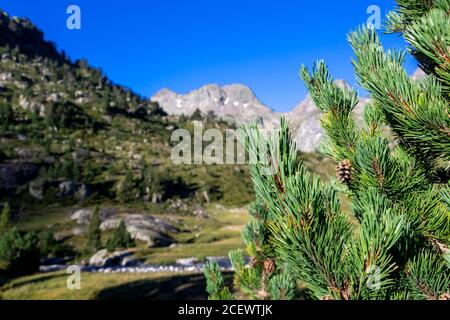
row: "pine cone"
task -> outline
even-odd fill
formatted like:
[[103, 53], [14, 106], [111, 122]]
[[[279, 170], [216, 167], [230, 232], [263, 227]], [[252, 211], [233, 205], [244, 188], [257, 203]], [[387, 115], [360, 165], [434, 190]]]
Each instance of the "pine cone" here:
[[348, 159], [341, 161], [336, 168], [336, 177], [343, 183], [348, 184], [351, 180], [351, 176], [352, 166], [350, 160], [346, 160]]
[[273, 260], [271, 259], [266, 259], [263, 264], [263, 267], [264, 273], [269, 274], [273, 273], [275, 270], [275, 264]]
[[439, 300], [450, 300], [450, 293], [443, 293], [439, 298]]

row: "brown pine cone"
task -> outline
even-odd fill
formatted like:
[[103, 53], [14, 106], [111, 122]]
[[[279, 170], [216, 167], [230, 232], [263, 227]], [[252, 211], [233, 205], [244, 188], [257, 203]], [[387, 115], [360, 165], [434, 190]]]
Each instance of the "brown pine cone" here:
[[450, 300], [450, 293], [443, 293], [439, 298], [439, 300]]
[[350, 160], [346, 160], [348, 159], [341, 161], [336, 168], [336, 177], [343, 183], [348, 184], [351, 180], [351, 176], [352, 166]]
[[275, 270], [275, 264], [273, 260], [271, 259], [266, 259], [263, 263], [263, 269], [266, 274], [270, 274], [274, 272]]

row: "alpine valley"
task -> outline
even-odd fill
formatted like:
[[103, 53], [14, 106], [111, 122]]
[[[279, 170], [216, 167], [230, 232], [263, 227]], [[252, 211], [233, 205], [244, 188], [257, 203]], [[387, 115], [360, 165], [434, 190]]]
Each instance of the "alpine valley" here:
[[[327, 181], [335, 172], [335, 163], [319, 153], [323, 132], [319, 123], [319, 111], [309, 96], [284, 115], [274, 111], [259, 100], [249, 87], [241, 84], [220, 85], [210, 84], [184, 95], [164, 88], [150, 98], [144, 97], [108, 78], [100, 69], [92, 67], [87, 60], [72, 60], [52, 42], [44, 40], [44, 34], [28, 19], [9, 16], [6, 12], [0, 10], [0, 235], [6, 235], [0, 245], [0, 299], [204, 299], [206, 295], [202, 267], [206, 261], [217, 261], [225, 271], [230, 269], [227, 255], [230, 250], [242, 247], [241, 232], [248, 219], [247, 206], [255, 197], [247, 165], [175, 165], [171, 160], [173, 130], [181, 128], [193, 132], [193, 120], [202, 121], [204, 129], [215, 128], [224, 132], [255, 120], [261, 128], [278, 128], [281, 115], [288, 119], [301, 155], [307, 167]], [[82, 273], [81, 290], [66, 290], [66, 268], [70, 265], [79, 266]], [[362, 110], [368, 99], [362, 97], [354, 112], [358, 123], [362, 123]], [[339, 86], [349, 86], [343, 80], [337, 80]], [[224, 280], [232, 281], [230, 274]]]

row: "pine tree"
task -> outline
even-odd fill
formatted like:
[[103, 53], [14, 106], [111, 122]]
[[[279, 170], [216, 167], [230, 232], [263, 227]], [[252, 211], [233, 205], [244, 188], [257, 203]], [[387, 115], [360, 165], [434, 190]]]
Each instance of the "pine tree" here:
[[[427, 75], [423, 80], [412, 80], [403, 68], [405, 52], [384, 51], [375, 29], [363, 27], [349, 35], [349, 41], [355, 53], [354, 65], [359, 84], [371, 94], [371, 100], [364, 112], [365, 128], [358, 128], [352, 112], [358, 102], [356, 91], [336, 85], [324, 62], [317, 62], [311, 72], [303, 66], [300, 73], [315, 103], [322, 113], [321, 124], [325, 131], [325, 139], [322, 151], [337, 162], [337, 179], [326, 185], [316, 176], [308, 172], [301, 160], [289, 132], [287, 122], [282, 118], [281, 130], [267, 137], [258, 131], [256, 125], [245, 128], [246, 147], [250, 157], [250, 169], [257, 197], [267, 210], [269, 218], [270, 242], [274, 249], [275, 265], [284, 265], [287, 273], [304, 286], [309, 298], [326, 300], [335, 299], [351, 300], [366, 299], [450, 299], [450, 131], [449, 95], [450, 73], [450, 3], [446, 0], [424, 1], [414, 0], [398, 0], [398, 10], [388, 15], [387, 31], [401, 33], [409, 44], [409, 51], [417, 60]], [[395, 143], [391, 145], [384, 130], [385, 125], [389, 127], [394, 135]], [[351, 203], [351, 212], [344, 212], [340, 195]]]
[[8, 272], [12, 275], [19, 275], [34, 272], [38, 269], [39, 263], [39, 259], [38, 240], [37, 235], [33, 232], [23, 232], [16, 228], [18, 227], [13, 227], [0, 236], [0, 260], [8, 262]]
[[7, 131], [9, 127], [12, 123], [14, 119], [14, 117], [13, 110], [11, 106], [7, 101], [3, 100], [4, 101], [0, 101], [0, 129], [2, 132]]
[[127, 249], [135, 246], [135, 243], [131, 236], [127, 230], [126, 226], [123, 220], [121, 220], [119, 225], [118, 228], [116, 228], [112, 237], [107, 243], [106, 248], [111, 252], [117, 249]]
[[196, 108], [195, 110], [190, 117], [190, 120], [193, 121], [202, 121], [203, 119], [203, 115], [201, 111], [199, 110], [201, 109]]
[[[228, 254], [234, 270], [234, 287], [249, 298], [263, 300], [269, 299], [286, 300], [293, 299], [294, 295], [295, 283], [283, 265], [277, 264], [274, 248], [269, 240], [272, 236], [269, 228], [270, 218], [267, 210], [259, 201], [255, 201], [250, 205], [249, 210], [251, 218], [242, 235], [246, 248], [248, 259], [246, 257], [242, 249], [234, 250]], [[230, 289], [224, 286], [224, 280], [220, 272], [219, 266], [215, 263], [211, 263], [205, 266], [205, 275], [208, 280], [209, 290], [209, 299], [230, 299], [233, 297]], [[251, 260], [248, 264], [246, 260]]]
[[133, 173], [131, 170], [127, 169], [119, 188], [118, 193], [118, 197], [119, 201], [123, 203], [129, 200], [132, 196], [132, 192], [135, 186], [134, 180]]
[[93, 210], [91, 217], [89, 226], [88, 231], [88, 239], [86, 248], [85, 252], [89, 254], [94, 252], [102, 248], [101, 233], [100, 224], [101, 226], [101, 221], [98, 207], [96, 206]]
[[9, 203], [7, 202], [6, 202], [3, 207], [0, 217], [0, 234], [2, 234], [6, 232], [10, 226], [11, 215]]

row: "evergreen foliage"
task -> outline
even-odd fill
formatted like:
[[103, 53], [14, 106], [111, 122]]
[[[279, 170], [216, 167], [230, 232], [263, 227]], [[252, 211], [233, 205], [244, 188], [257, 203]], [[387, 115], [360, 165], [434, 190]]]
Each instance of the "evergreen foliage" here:
[[36, 271], [39, 265], [39, 259], [38, 238], [34, 232], [25, 232], [19, 231], [15, 226], [0, 236], [0, 260], [6, 261], [8, 264], [8, 271], [13, 275], [20, 275]]
[[[269, 227], [271, 219], [267, 210], [260, 200], [256, 200], [249, 207], [251, 218], [244, 230], [242, 235], [246, 248], [248, 260], [241, 249], [235, 250], [228, 254], [234, 270], [234, 287], [243, 293], [248, 298], [261, 300], [270, 299], [276, 299], [289, 300], [294, 298], [295, 283], [292, 277], [288, 274], [284, 265], [277, 263], [273, 245], [270, 240], [273, 236]], [[205, 275], [209, 274], [207, 278], [209, 286], [215, 290], [208, 291], [210, 299], [229, 299], [231, 290], [224, 285], [223, 277], [221, 276], [219, 266], [215, 263], [211, 263], [205, 267]]]
[[101, 223], [101, 221], [98, 207], [96, 206], [93, 210], [90, 221], [88, 229], [88, 239], [86, 247], [86, 253], [90, 254], [95, 252], [102, 248], [101, 233], [100, 227]]
[[55, 238], [55, 234], [52, 228], [51, 228], [45, 232], [40, 247], [40, 251], [42, 256], [47, 257], [52, 257], [61, 258], [69, 256], [74, 254], [73, 250], [70, 246], [59, 241]]
[[7, 201], [4, 205], [0, 215], [0, 235], [4, 233], [9, 229], [10, 225], [11, 216], [10, 207], [8, 202]]
[[[324, 153], [336, 161], [338, 178], [327, 184], [307, 171], [297, 152], [286, 121], [282, 118], [280, 131], [264, 137], [253, 124], [245, 129], [246, 146], [250, 159], [250, 170], [258, 200], [267, 211], [268, 245], [262, 252], [272, 254], [276, 265], [286, 269], [274, 278], [288, 275], [304, 286], [309, 298], [326, 300], [335, 299], [351, 300], [366, 299], [450, 299], [450, 173], [450, 115], [449, 111], [450, 55], [450, 4], [447, 0], [423, 1], [399, 1], [397, 11], [388, 15], [388, 32], [400, 32], [410, 45], [409, 51], [418, 61], [427, 76], [421, 80], [410, 79], [403, 67], [406, 52], [384, 51], [375, 29], [363, 27], [348, 36], [355, 53], [354, 67], [359, 82], [371, 95], [371, 101], [365, 108], [365, 128], [359, 128], [356, 124], [352, 112], [358, 102], [356, 91], [342, 87], [335, 83], [324, 62], [318, 61], [310, 72], [304, 65], [299, 72], [315, 103], [322, 112], [321, 123], [326, 135], [322, 148]], [[253, 283], [261, 283], [265, 274], [258, 274], [245, 266], [243, 255], [239, 252], [230, 255], [237, 276], [242, 268], [253, 277]], [[277, 279], [271, 285], [290, 293], [290, 284]], [[396, 143], [392, 145], [385, 135], [384, 126], [390, 126]], [[346, 197], [351, 204], [351, 212], [344, 212], [340, 196]], [[259, 288], [254, 287], [249, 290], [257, 295]], [[270, 298], [280, 298], [275, 293]]]
[[203, 115], [201, 111], [197, 108], [192, 114], [190, 117], [190, 120], [193, 121], [202, 121], [203, 119]]
[[107, 243], [106, 248], [111, 252], [117, 249], [127, 249], [135, 246], [135, 243], [131, 236], [127, 230], [126, 226], [123, 220], [121, 220], [119, 225], [118, 228], [116, 228], [112, 237]]

